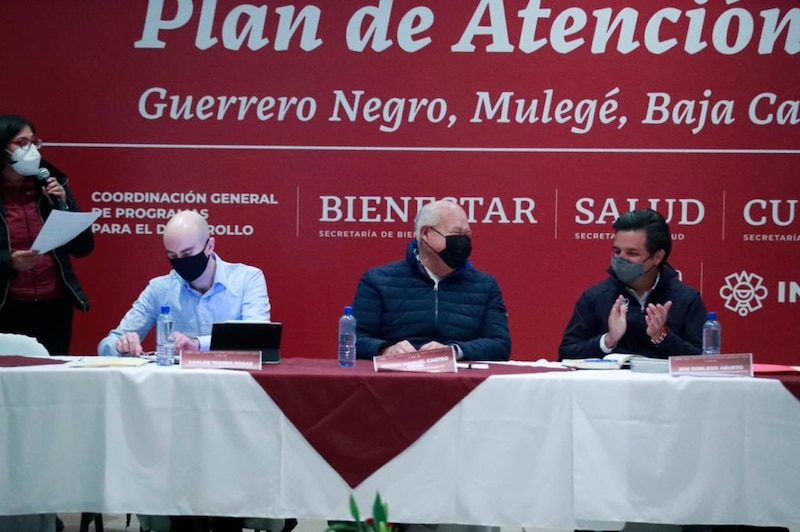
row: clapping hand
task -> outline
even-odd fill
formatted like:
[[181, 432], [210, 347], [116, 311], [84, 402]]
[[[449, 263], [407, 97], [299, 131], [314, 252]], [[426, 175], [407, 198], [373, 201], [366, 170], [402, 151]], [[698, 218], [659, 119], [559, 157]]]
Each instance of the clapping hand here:
[[664, 304], [649, 304], [647, 305], [645, 318], [647, 326], [646, 333], [653, 339], [659, 338], [666, 326], [668, 313], [673, 302], [668, 301]]
[[606, 346], [610, 349], [613, 349], [624, 335], [627, 329], [627, 317], [628, 305], [624, 296], [620, 295], [616, 300], [613, 305], [608, 318], [608, 332], [605, 339]]

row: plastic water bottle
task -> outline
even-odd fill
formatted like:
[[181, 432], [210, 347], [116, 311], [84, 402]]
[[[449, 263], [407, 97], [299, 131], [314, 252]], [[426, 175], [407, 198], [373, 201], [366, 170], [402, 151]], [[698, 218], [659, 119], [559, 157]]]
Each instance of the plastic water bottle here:
[[706, 321], [703, 326], [702, 339], [702, 344], [703, 354], [720, 354], [721, 344], [721, 325], [717, 318], [716, 312], [708, 312]]
[[170, 307], [165, 305], [161, 307], [161, 311], [157, 321], [157, 339], [156, 362], [158, 366], [169, 366], [173, 365], [174, 351], [173, 320], [170, 311]]
[[356, 362], [356, 319], [352, 314], [352, 306], [344, 306], [344, 314], [339, 320], [338, 362], [341, 367], [353, 367]]

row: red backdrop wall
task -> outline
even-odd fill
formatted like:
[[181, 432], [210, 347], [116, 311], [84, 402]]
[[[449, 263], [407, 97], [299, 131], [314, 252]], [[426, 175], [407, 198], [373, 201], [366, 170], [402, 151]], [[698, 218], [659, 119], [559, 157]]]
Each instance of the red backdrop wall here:
[[267, 3], [177, 0], [125, 2], [45, 0], [4, 5], [2, 111], [29, 116], [46, 142], [42, 154], [66, 172], [84, 210], [100, 209], [94, 254], [75, 262], [93, 309], [76, 317], [74, 352], [91, 354], [150, 279], [169, 270], [158, 230], [175, 210], [189, 208], [204, 212], [217, 234], [217, 251], [227, 260], [256, 264], [266, 273], [274, 320], [285, 322], [284, 356], [334, 357], [336, 321], [366, 268], [402, 257], [419, 203], [450, 196], [467, 208], [473, 226], [475, 266], [497, 275], [509, 310], [514, 359], [556, 358], [561, 334], [581, 290], [604, 278], [611, 253], [611, 222], [624, 210], [652, 206], [668, 216], [675, 238], [671, 261], [721, 317], [726, 352], [754, 352], [757, 362], [800, 362], [794, 331], [800, 312], [800, 180], [800, 3], [772, 0], [648, 3], [613, 0], [452, 1], [364, 0]]

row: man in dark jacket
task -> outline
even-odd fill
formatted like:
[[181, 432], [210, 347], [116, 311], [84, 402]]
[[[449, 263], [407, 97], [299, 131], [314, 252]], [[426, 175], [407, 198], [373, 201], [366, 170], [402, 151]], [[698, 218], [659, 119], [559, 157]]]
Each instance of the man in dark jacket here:
[[407, 245], [406, 259], [368, 270], [360, 280], [353, 306], [353, 312], [357, 320], [357, 358], [370, 359], [377, 355], [408, 352], [454, 346], [459, 358], [470, 360], [509, 360], [511, 346], [506, 310], [499, 287], [493, 276], [476, 270], [467, 260], [471, 250], [471, 234], [466, 214], [461, 207], [451, 201], [438, 201], [426, 205], [419, 211], [415, 225], [416, 239]]
[[565, 330], [559, 350], [560, 360], [603, 356], [611, 352], [639, 354], [656, 358], [666, 358], [671, 355], [701, 354], [702, 344], [702, 327], [706, 317], [706, 310], [699, 292], [681, 282], [676, 271], [667, 263], [671, 250], [672, 242], [669, 227], [662, 215], [650, 208], [623, 213], [613, 224], [615, 232], [609, 278], [585, 291], [576, 304], [574, 312]]

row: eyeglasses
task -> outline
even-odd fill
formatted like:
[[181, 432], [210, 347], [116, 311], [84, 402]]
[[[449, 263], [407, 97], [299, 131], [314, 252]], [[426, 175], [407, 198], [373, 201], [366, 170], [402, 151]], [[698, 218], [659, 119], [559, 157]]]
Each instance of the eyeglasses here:
[[22, 138], [10, 141], [9, 144], [15, 145], [19, 147], [22, 151], [28, 151], [31, 146], [35, 146], [38, 150], [43, 145], [43, 140], [37, 137], [29, 138]]

